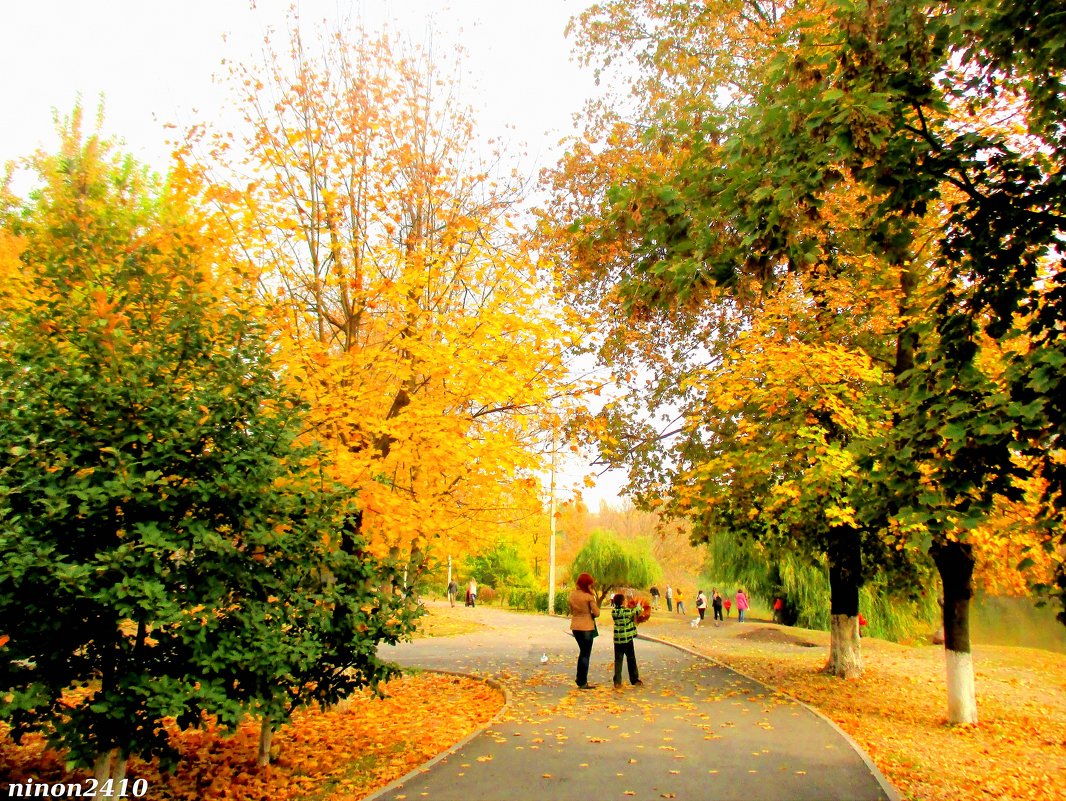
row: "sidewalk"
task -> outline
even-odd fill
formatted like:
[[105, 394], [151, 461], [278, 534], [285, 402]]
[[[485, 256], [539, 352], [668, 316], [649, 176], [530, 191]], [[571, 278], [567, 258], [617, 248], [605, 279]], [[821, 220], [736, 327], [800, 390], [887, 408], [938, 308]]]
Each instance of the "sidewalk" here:
[[484, 607], [465, 612], [488, 628], [477, 633], [445, 638], [429, 638], [382, 650], [387, 657], [407, 666], [463, 672], [496, 680], [506, 688], [510, 702], [490, 727], [434, 763], [369, 797], [375, 801], [417, 799], [444, 801], [549, 801], [676, 798], [697, 801], [881, 801], [898, 797], [849, 739], [826, 720], [800, 704], [746, 678], [681, 649], [642, 639], [635, 646], [644, 687], [612, 688], [613, 654], [610, 627], [606, 627], [594, 647], [590, 680], [600, 685], [589, 692], [576, 690], [573, 675], [577, 652], [565, 618], [514, 614]]

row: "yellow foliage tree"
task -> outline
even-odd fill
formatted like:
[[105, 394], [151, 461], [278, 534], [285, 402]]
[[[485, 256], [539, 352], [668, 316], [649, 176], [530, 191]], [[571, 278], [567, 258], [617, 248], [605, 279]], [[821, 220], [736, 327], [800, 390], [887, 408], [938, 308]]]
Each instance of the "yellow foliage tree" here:
[[338, 478], [359, 490], [365, 532], [377, 550], [410, 553], [416, 561], [439, 539], [451, 554], [490, 540], [496, 526], [539, 510], [541, 436], [566, 402], [568, 371], [562, 355], [569, 336], [549, 290], [516, 225], [519, 182], [482, 158], [473, 119], [456, 97], [457, 89], [425, 50], [399, 45], [394, 38], [323, 36], [311, 44], [294, 18], [285, 52], [269, 47], [265, 66], [235, 69], [246, 126], [239, 132], [191, 132], [188, 154], [210, 147], [211, 161], [229, 166], [228, 180], [218, 182], [217, 198], [242, 209], [234, 218], [252, 272], [276, 322], [284, 373], [310, 403], [315, 434], [333, 445]]

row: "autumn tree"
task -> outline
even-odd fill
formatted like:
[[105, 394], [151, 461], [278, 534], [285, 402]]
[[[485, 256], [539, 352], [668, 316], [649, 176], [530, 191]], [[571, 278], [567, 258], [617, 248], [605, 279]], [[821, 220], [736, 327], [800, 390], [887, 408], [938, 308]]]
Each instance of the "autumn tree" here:
[[[1061, 59], [1037, 43], [1054, 39], [1046, 8], [1024, 18], [974, 2], [934, 7], [899, 3], [829, 4], [787, 8], [773, 57], [763, 60], [746, 100], [720, 113], [712, 98], [701, 121], [685, 103], [645, 129], [645, 166], [614, 173], [601, 192], [577, 194], [595, 208], [574, 252], [577, 269], [591, 255], [593, 278], [627, 300], [626, 309], [688, 309], [724, 288], [729, 305], [779, 289], [783, 281], [846, 277], [847, 257], [867, 260], [865, 275], [879, 276], [897, 313], [868, 331], [883, 342], [858, 345], [875, 361], [890, 353], [891, 393], [885, 394], [891, 425], [855, 463], [876, 480], [872, 492], [852, 496], [861, 526], [876, 529], [878, 539], [905, 552], [927, 551], [937, 564], [945, 594], [950, 721], [975, 721], [967, 625], [974, 546], [996, 499], [1018, 500], [1030, 476], [1044, 481], [1041, 547], [1061, 556], [1061, 418], [1055, 374], [1049, 368], [1060, 361], [1061, 177]], [[998, 379], [978, 357], [991, 342], [1007, 354], [1007, 368]], [[733, 29], [737, 7], [726, 3], [705, 6], [723, 26]], [[853, 307], [826, 305], [823, 292], [810, 292], [808, 307], [850, 314]], [[669, 13], [670, 4], [634, 4], [655, 20]], [[1014, 50], [1004, 44], [1019, 31], [1022, 45]]]
[[[1024, 20], [971, 2], [932, 7], [873, 2], [856, 7], [828, 6], [830, 25], [806, 31], [796, 51], [783, 53], [751, 118], [752, 126], [742, 141], [752, 155], [737, 185], [753, 185], [770, 164], [781, 173], [793, 204], [811, 205], [850, 174], [874, 201], [865, 212], [869, 251], [904, 266], [902, 287], [911, 306], [897, 340], [896, 382], [898, 405], [884, 449], [870, 460], [883, 491], [870, 510], [887, 516], [886, 530], [904, 546], [928, 548], [942, 578], [949, 685], [949, 721], [976, 721], [968, 625], [975, 547], [997, 498], [1020, 500], [1028, 477], [1044, 479], [1042, 548], [1061, 548], [1060, 393], [1048, 365], [1061, 361], [1060, 309], [1062, 208], [1061, 99], [1047, 88], [1061, 80], [1061, 62], [1037, 43], [1049, 23], [1040, 7]], [[1009, 355], [1002, 381], [981, 355], [994, 346]], [[936, 269], [923, 293], [911, 270], [924, 260]], [[1002, 43], [1015, 35], [1002, 26], [1019, 24], [1021, 47], [1010, 53]], [[921, 223], [940, 208], [944, 223], [930, 236]], [[767, 209], [750, 206], [745, 219], [758, 231]]]
[[5, 302], [0, 322], [0, 549], [0, 687], [0, 711], [17, 735], [40, 729], [77, 764], [94, 764], [98, 779], [122, 779], [127, 754], [170, 757], [163, 720], [173, 717], [180, 726], [201, 726], [207, 713], [231, 727], [252, 710], [283, 721], [296, 704], [335, 697], [390, 673], [375, 655], [378, 641], [403, 635], [406, 601], [377, 591], [391, 574], [361, 552], [361, 540], [341, 541], [339, 522], [352, 506], [323, 479], [321, 457], [301, 443], [303, 404], [280, 387], [258, 317], [229, 278], [230, 250], [224, 226], [201, 207], [196, 183], [178, 170], [164, 185], [98, 135], [84, 135], [80, 109], [62, 129], [59, 153], [33, 159], [41, 185], [21, 206], [9, 203], [0, 227], [33, 291], [19, 302]]
[[[731, 138], [760, 89], [763, 69], [772, 62], [778, 34], [808, 21], [808, 10], [755, 3], [717, 3], [691, 7], [654, 3], [608, 3], [591, 9], [578, 20], [579, 40], [601, 64], [632, 51], [640, 72], [631, 87], [643, 102], [636, 121], [605, 126], [599, 107], [588, 115], [590, 131], [549, 178], [555, 191], [546, 226], [578, 296], [601, 311], [611, 330], [598, 354], [631, 390], [603, 410], [598, 436], [606, 459], [630, 467], [631, 487], [645, 506], [692, 519], [695, 539], [740, 535], [774, 549], [799, 550], [811, 559], [824, 558], [832, 585], [833, 644], [829, 669], [844, 676], [859, 671], [858, 600], [860, 587], [885, 551], [874, 532], [856, 519], [854, 498], [860, 451], [887, 419], [881, 398], [899, 306], [888, 270], [872, 264], [855, 229], [865, 201], [846, 187], [821, 199], [832, 226], [819, 226], [765, 175], [738, 189]], [[670, 66], [680, 15], [684, 17], [683, 68]], [[748, 224], [742, 200], [767, 211], [764, 230]], [[599, 152], [586, 142], [599, 134]]]
[[215, 149], [203, 158], [225, 163], [227, 153], [243, 154], [217, 175], [220, 199], [239, 193], [246, 202], [246, 215], [233, 220], [282, 340], [286, 379], [309, 402], [314, 430], [333, 447], [336, 476], [359, 493], [365, 531], [377, 552], [396, 552], [411, 560], [413, 580], [430, 554], [470, 553], [492, 542], [500, 524], [540, 511], [538, 471], [549, 405], [563, 396], [568, 375], [561, 351], [575, 333], [565, 333], [551, 294], [514, 223], [520, 185], [476, 136], [474, 119], [458, 98], [458, 87], [432, 52], [354, 30], [316, 39], [293, 19], [285, 48], [269, 50], [266, 64], [236, 70], [245, 125], [239, 131], [195, 141]]

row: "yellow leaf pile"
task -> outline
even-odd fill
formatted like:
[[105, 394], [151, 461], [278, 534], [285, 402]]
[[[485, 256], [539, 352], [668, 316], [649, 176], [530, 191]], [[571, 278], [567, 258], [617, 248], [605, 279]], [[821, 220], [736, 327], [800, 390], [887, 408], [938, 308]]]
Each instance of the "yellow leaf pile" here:
[[[479, 681], [450, 675], [422, 674], [394, 680], [386, 685], [387, 698], [377, 699], [368, 693], [356, 696], [331, 711], [308, 710], [296, 714], [291, 724], [282, 728], [273, 739], [274, 763], [264, 769], [256, 767], [259, 722], [248, 720], [232, 737], [215, 728], [171, 733], [171, 741], [182, 757], [174, 774], [162, 774], [156, 765], [131, 758], [128, 778], [148, 780], [150, 797], [164, 801], [293, 801], [312, 796], [323, 801], [360, 798], [400, 777], [483, 726], [498, 712], [503, 702], [501, 693]], [[66, 774], [62, 756], [45, 748], [43, 737], [25, 737], [22, 746], [15, 745], [4, 728], [0, 741], [0, 786], [32, 779], [39, 782], [78, 781], [89, 773]], [[445, 697], [447, 714], [441, 714]]]

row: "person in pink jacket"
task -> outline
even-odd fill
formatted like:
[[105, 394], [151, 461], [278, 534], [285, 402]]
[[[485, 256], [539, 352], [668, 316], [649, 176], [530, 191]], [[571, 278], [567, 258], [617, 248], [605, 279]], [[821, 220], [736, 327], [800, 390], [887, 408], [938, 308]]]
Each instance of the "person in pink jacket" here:
[[744, 622], [746, 610], [749, 608], [749, 604], [748, 599], [742, 588], [736, 592], [736, 604], [738, 612], [738, 616], [739, 622]]

